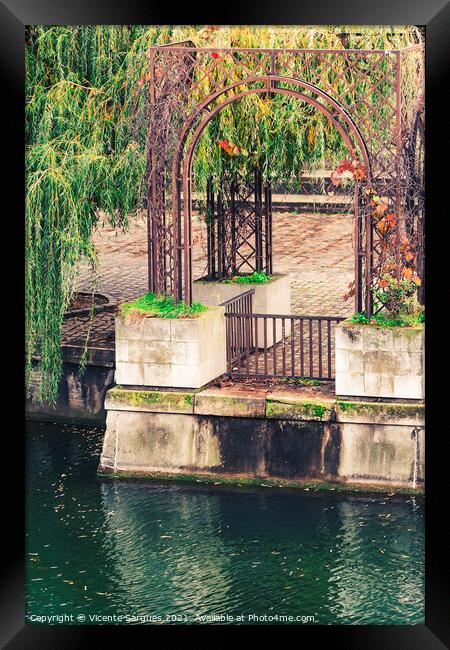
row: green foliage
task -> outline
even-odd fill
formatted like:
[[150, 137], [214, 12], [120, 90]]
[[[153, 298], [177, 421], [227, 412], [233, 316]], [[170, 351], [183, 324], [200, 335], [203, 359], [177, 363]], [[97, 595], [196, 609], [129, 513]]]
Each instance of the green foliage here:
[[400, 278], [400, 280], [386, 273], [378, 282], [378, 286], [373, 289], [373, 294], [376, 300], [385, 306], [387, 312], [395, 319], [416, 315], [418, 309], [417, 296], [417, 284], [414, 278]]
[[425, 322], [425, 314], [423, 310], [418, 310], [414, 313], [408, 313], [395, 316], [387, 312], [380, 312], [368, 318], [364, 314], [360, 313], [355, 314], [349, 319], [351, 323], [360, 324], [365, 324], [377, 326], [392, 327], [411, 327]]
[[357, 324], [369, 324], [370, 320], [370, 319], [367, 318], [365, 314], [359, 313], [355, 313], [357, 314], [352, 315], [350, 319], [349, 318], [350, 322]]
[[230, 279], [224, 281], [224, 283], [249, 284], [257, 284], [268, 283], [271, 277], [265, 273], [267, 272], [256, 272], [256, 271], [251, 274], [245, 275], [237, 275]]
[[41, 401], [55, 402], [62, 367], [60, 347], [63, 316], [72, 296], [76, 268], [84, 258], [95, 267], [96, 257], [91, 235], [102, 214], [114, 226], [126, 227], [129, 216], [141, 207], [145, 161], [143, 153], [131, 136], [126, 122], [133, 106], [132, 90], [149, 45], [155, 41], [159, 30], [125, 26], [111, 27], [28, 27], [26, 37], [26, 346], [27, 389], [30, 384], [33, 354], [39, 353], [40, 381], [36, 397]]
[[175, 303], [172, 296], [156, 295], [153, 293], [148, 293], [130, 302], [120, 305], [120, 312], [123, 316], [130, 315], [142, 315], [163, 318], [190, 318], [195, 317], [206, 311], [207, 307], [196, 301], [189, 306], [183, 301]]

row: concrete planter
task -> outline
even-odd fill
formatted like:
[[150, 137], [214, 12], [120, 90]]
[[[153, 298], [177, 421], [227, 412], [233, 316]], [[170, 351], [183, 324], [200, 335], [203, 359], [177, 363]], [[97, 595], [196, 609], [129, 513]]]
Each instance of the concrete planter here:
[[336, 328], [336, 394], [346, 396], [415, 399], [424, 400], [424, 348], [425, 330], [423, 325], [412, 327], [383, 327], [354, 324], [344, 320]]
[[[193, 282], [193, 300], [198, 301], [206, 305], [218, 305], [253, 288], [255, 292], [253, 299], [253, 312], [259, 314], [291, 314], [291, 297], [290, 276], [282, 274], [273, 274], [268, 283], [256, 284], [246, 284], [228, 283], [221, 281], [214, 282], [201, 279]], [[267, 342], [268, 347], [273, 345], [272, 321], [268, 321]], [[258, 324], [258, 340], [262, 348], [264, 337], [263, 324], [261, 320]], [[276, 341], [281, 341], [282, 335], [281, 322], [277, 322]]]
[[195, 318], [173, 319], [146, 317], [139, 320], [118, 316], [116, 320], [116, 383], [123, 385], [198, 388], [226, 372], [226, 353], [224, 307], [214, 307]]

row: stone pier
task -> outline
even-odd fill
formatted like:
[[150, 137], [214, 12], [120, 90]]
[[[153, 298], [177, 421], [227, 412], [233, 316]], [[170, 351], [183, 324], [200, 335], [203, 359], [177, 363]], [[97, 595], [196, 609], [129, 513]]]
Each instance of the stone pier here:
[[423, 488], [424, 472], [424, 405], [402, 403], [357, 402], [332, 399], [300, 397], [293, 392], [274, 391], [250, 392], [216, 389], [189, 391], [135, 389], [119, 386], [108, 391], [106, 403], [107, 413], [107, 426], [99, 472], [116, 476], [167, 477], [209, 477], [224, 478], [293, 481], [315, 481], [327, 484], [396, 487], [408, 488], [412, 491]]

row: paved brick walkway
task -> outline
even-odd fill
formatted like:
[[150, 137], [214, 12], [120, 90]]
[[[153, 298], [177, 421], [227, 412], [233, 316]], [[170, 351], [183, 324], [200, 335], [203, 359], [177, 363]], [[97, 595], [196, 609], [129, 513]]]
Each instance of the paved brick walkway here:
[[[273, 271], [290, 274], [292, 291], [292, 314], [346, 316], [352, 312], [353, 305], [352, 301], [345, 302], [342, 297], [353, 277], [352, 217], [348, 215], [302, 214], [275, 211], [273, 215]], [[128, 233], [118, 233], [108, 226], [100, 227], [94, 237], [99, 255], [99, 277], [98, 290], [107, 292], [120, 301], [128, 300], [144, 293], [147, 288], [147, 241], [145, 216], [133, 220]], [[194, 278], [204, 275], [206, 268], [205, 230], [196, 219], [193, 223], [193, 266]], [[93, 336], [97, 329], [101, 330], [101, 339], [108, 338], [107, 329], [112, 326], [113, 319], [111, 315], [97, 315], [93, 327]], [[92, 282], [90, 270], [86, 268], [81, 271], [77, 284], [78, 290], [89, 290]], [[74, 341], [74, 324], [69, 321], [64, 328], [64, 341]], [[80, 327], [85, 329], [86, 323], [80, 321]]]

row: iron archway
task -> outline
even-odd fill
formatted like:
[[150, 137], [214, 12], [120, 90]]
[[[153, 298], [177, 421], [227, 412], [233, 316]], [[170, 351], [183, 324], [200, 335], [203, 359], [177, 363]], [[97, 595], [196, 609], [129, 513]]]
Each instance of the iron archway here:
[[[370, 180], [371, 162], [366, 142], [356, 124], [344, 107], [324, 91], [309, 83], [298, 79], [274, 75], [250, 77], [225, 87], [208, 97], [198, 105], [183, 127], [172, 166], [173, 246], [174, 272], [173, 285], [173, 293], [176, 300], [184, 299], [188, 303], [192, 302], [192, 251], [191, 230], [192, 206], [192, 164], [196, 147], [203, 132], [211, 120], [226, 106], [251, 94], [281, 94], [294, 97], [313, 106], [327, 118], [340, 134], [350, 154], [354, 154], [358, 148]], [[264, 86], [245, 90], [231, 96], [209, 110], [210, 104], [224, 94], [238, 87], [246, 86], [253, 82], [264, 82]], [[317, 99], [297, 90], [279, 86], [274, 83], [282, 83], [299, 86], [323, 99], [330, 104], [331, 109], [323, 104]], [[190, 134], [193, 135], [185, 152], [185, 146]], [[360, 248], [358, 240], [355, 247], [357, 256]], [[360, 283], [360, 278], [355, 277], [356, 284]], [[181, 209], [181, 196], [183, 196], [183, 209]], [[355, 229], [356, 234], [360, 233], [362, 229]], [[206, 111], [206, 115], [201, 119], [202, 114]]]

